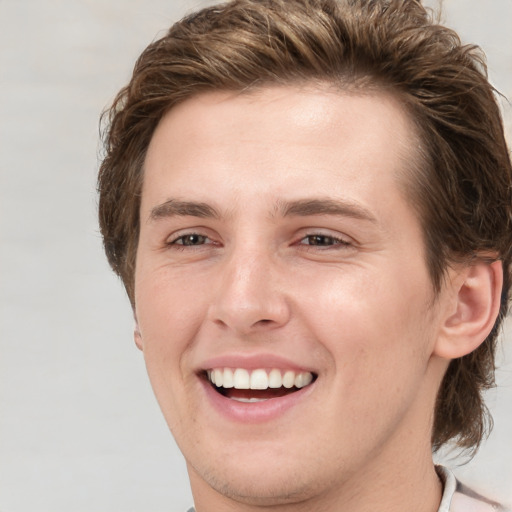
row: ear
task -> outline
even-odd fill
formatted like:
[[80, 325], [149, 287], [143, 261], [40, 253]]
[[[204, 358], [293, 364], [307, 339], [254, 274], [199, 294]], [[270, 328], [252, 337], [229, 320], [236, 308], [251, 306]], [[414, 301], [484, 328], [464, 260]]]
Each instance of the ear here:
[[488, 262], [478, 261], [473, 264], [462, 267], [448, 285], [451, 296], [450, 305], [441, 326], [441, 331], [434, 349], [434, 354], [440, 357], [448, 359], [455, 359], [471, 353], [486, 339], [493, 327], [499, 312], [501, 294], [503, 282], [503, 269], [501, 261]]
[[143, 351], [143, 343], [141, 334], [138, 323], [136, 318], [135, 317], [134, 334], [134, 340], [136, 345], [139, 350]]

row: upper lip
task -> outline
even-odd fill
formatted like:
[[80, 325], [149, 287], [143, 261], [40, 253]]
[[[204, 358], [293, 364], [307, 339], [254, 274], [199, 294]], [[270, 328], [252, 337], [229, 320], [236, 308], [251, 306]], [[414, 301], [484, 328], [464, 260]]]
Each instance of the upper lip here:
[[198, 368], [198, 372], [216, 368], [243, 368], [248, 370], [265, 369], [271, 369], [292, 370], [298, 372], [306, 372], [317, 373], [314, 369], [292, 360], [275, 354], [227, 354], [217, 356], [204, 360]]

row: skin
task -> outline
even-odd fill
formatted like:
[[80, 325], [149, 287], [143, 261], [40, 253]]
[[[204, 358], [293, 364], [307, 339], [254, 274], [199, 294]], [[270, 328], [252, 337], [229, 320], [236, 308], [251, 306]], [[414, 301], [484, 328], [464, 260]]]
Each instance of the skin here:
[[[408, 171], [416, 143], [413, 125], [393, 97], [382, 94], [356, 95], [322, 88], [289, 86], [241, 94], [215, 92], [191, 98], [170, 111], [158, 125], [146, 156], [135, 286], [136, 341], [144, 356], [153, 389], [169, 426], [186, 459], [197, 511], [309, 510], [326, 511], [436, 511], [442, 491], [432, 463], [430, 437], [435, 396], [450, 357], [470, 350], [469, 343], [448, 342], [447, 328], [460, 328], [459, 315], [473, 318], [470, 305], [465, 309], [457, 302], [468, 272], [451, 272], [441, 293], [435, 298], [423, 256], [424, 248], [419, 221], [402, 192], [398, 176]], [[207, 399], [198, 371], [213, 356], [270, 355], [288, 359], [319, 376], [300, 402], [268, 421], [242, 424], [223, 415]], [[177, 201], [206, 204], [213, 212], [167, 207]], [[308, 211], [301, 207], [285, 212], [288, 203], [320, 200]], [[328, 201], [344, 207], [329, 212], [318, 212], [318, 204]]]

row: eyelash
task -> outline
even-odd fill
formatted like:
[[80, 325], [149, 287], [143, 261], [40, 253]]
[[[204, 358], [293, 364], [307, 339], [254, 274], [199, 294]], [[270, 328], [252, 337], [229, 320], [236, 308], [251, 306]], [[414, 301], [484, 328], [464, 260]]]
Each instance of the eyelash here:
[[[298, 241], [298, 245], [304, 246], [309, 250], [313, 250], [309, 248], [317, 247], [321, 249], [326, 250], [333, 248], [337, 248], [350, 247], [352, 244], [348, 241], [341, 238], [330, 235], [319, 233], [312, 233], [304, 236]], [[182, 234], [166, 243], [167, 245], [182, 250], [188, 247], [199, 247], [205, 245], [208, 240], [214, 244], [208, 236], [194, 232]], [[193, 241], [194, 238], [200, 240], [196, 240], [196, 243], [187, 243]], [[300, 243], [307, 239], [309, 243]]]
[[[183, 250], [187, 247], [196, 247], [204, 245], [206, 240], [210, 240], [208, 236], [198, 233], [192, 232], [183, 234], [167, 242], [167, 245]], [[194, 237], [204, 239], [203, 243], [187, 243], [186, 240]]]
[[[304, 244], [300, 244], [308, 247], [318, 247], [326, 249], [334, 248], [347, 247], [352, 245], [349, 241], [336, 237], [336, 236], [319, 233], [314, 233], [312, 234], [308, 234], [300, 239], [299, 243], [306, 239], [310, 239], [310, 243]], [[311, 243], [311, 239], [322, 239], [330, 242], [326, 244], [320, 243]]]

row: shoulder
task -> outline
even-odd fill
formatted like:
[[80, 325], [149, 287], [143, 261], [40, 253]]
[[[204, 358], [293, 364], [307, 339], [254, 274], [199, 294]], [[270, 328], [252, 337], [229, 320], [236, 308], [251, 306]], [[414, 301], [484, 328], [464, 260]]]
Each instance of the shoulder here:
[[510, 512], [497, 503], [482, 496], [458, 481], [456, 479], [452, 472], [446, 468], [441, 466], [437, 466], [436, 470], [444, 485], [444, 491], [441, 505], [438, 512]]

